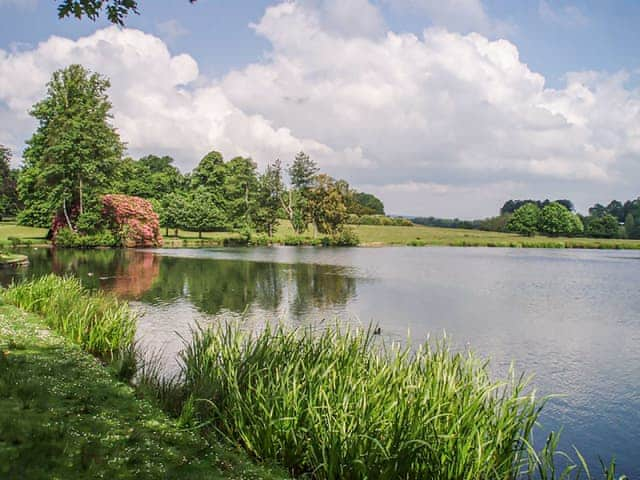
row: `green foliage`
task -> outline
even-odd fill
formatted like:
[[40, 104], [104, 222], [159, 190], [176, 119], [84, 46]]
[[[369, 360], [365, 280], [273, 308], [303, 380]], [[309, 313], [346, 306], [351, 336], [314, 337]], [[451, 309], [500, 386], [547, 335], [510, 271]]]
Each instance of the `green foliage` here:
[[[534, 393], [527, 393], [527, 382], [513, 373], [503, 381], [491, 381], [487, 364], [469, 353], [452, 353], [445, 343], [425, 344], [416, 351], [408, 347], [379, 345], [371, 328], [363, 331], [337, 327], [320, 330], [310, 328], [290, 330], [267, 325], [262, 332], [251, 334], [236, 325], [218, 324], [209, 330], [199, 331], [182, 355], [183, 397], [194, 399], [189, 405], [189, 416], [197, 422], [209, 424], [233, 442], [238, 442], [254, 457], [278, 461], [297, 475], [320, 479], [413, 478], [455, 479], [534, 478], [538, 471], [559, 471], [557, 444], [552, 442], [539, 454], [531, 447], [533, 429], [545, 400], [536, 400]], [[578, 478], [582, 466], [569, 460], [575, 470], [571, 476], [557, 477], [555, 472], [541, 478]]]
[[[572, 235], [582, 233], [583, 229], [582, 223], [578, 216], [573, 214], [562, 205], [556, 202], [552, 202], [543, 208], [540, 214], [538, 227], [539, 231], [550, 236], [567, 235]], [[513, 218], [518, 214], [517, 210]]]
[[2, 300], [31, 312], [43, 315], [51, 328], [89, 352], [106, 359], [113, 359], [121, 351], [128, 349], [134, 340], [136, 325], [136, 317], [130, 310], [127, 303], [119, 300], [114, 296], [100, 292], [88, 293], [77, 278], [62, 278], [51, 274], [30, 282], [15, 284], [2, 293]]
[[531, 236], [535, 234], [538, 229], [540, 224], [541, 214], [540, 208], [535, 203], [526, 203], [517, 209], [510, 218], [507, 224], [507, 230], [525, 235]]
[[415, 225], [411, 220], [401, 217], [390, 217], [383, 215], [361, 215], [349, 214], [345, 223], [352, 225], [369, 225], [392, 226], [402, 226], [411, 227]]
[[67, 228], [63, 228], [57, 232], [55, 240], [56, 247], [61, 248], [78, 248], [82, 249], [86, 248], [107, 247], [113, 247], [122, 246], [120, 241], [110, 230], [105, 230], [91, 234], [85, 235], [79, 234]]
[[306, 154], [303, 152], [299, 152], [295, 157], [293, 164], [289, 168], [289, 172], [292, 188], [302, 191], [306, 191], [311, 187], [315, 177], [319, 170], [316, 163]]
[[617, 218], [607, 213], [597, 216], [587, 217], [587, 224], [585, 229], [585, 233], [588, 237], [601, 238], [615, 238], [619, 237], [620, 231], [620, 227]]
[[263, 174], [258, 177], [258, 191], [256, 201], [256, 209], [253, 220], [257, 232], [262, 233], [267, 233], [271, 238], [279, 222], [278, 216], [281, 208], [281, 199], [284, 192], [284, 186], [282, 178], [282, 169], [280, 161], [276, 160], [274, 163], [268, 166]]
[[118, 186], [115, 188], [122, 193], [147, 199], [155, 199], [160, 200], [167, 195], [183, 189], [185, 183], [185, 179], [178, 169], [172, 165], [173, 159], [168, 156], [147, 155], [136, 161], [130, 158], [125, 159], [120, 166]]
[[[120, 382], [112, 374], [114, 363], [107, 368], [69, 341], [45, 328], [43, 319], [8, 305], [2, 305], [0, 313], [0, 478], [28, 480], [45, 479], [88, 479], [109, 478], [123, 480], [179, 479], [184, 480], [283, 480], [289, 476], [281, 470], [253, 464], [249, 458], [234, 446], [222, 445], [214, 435], [205, 438], [197, 432], [184, 428], [154, 405], [143, 391]], [[128, 370], [123, 366], [120, 376]]]
[[54, 73], [48, 85], [46, 98], [34, 105], [31, 113], [39, 122], [38, 128], [27, 144], [24, 154], [24, 167], [18, 181], [18, 192], [26, 207], [19, 217], [21, 223], [31, 222], [36, 225], [44, 226], [46, 221], [50, 222], [56, 212], [63, 209], [70, 218], [73, 214], [72, 208], [77, 207], [77, 213], [83, 214], [85, 204], [96, 202], [97, 197], [111, 189], [120, 164], [123, 146], [115, 129], [109, 122], [111, 105], [106, 92], [110, 84], [106, 78], [90, 72], [80, 65], [72, 65]]
[[224, 212], [226, 216], [225, 223], [232, 228], [249, 228], [253, 223], [253, 217], [255, 213], [258, 190], [258, 180], [256, 174], [257, 165], [250, 158], [236, 157], [225, 164], [225, 174], [223, 184]]
[[219, 197], [208, 189], [204, 187], [198, 187], [189, 196], [185, 208], [184, 214], [181, 219], [183, 228], [198, 232], [200, 239], [203, 231], [211, 231], [220, 230], [225, 227], [225, 216], [224, 212], [219, 206]]
[[332, 236], [338, 235], [341, 231], [347, 219], [347, 209], [345, 203], [345, 199], [335, 180], [324, 174], [317, 174], [314, 179], [308, 191], [308, 199], [311, 218], [319, 233], [331, 235]]
[[385, 214], [383, 202], [378, 198], [372, 194], [368, 193], [354, 191], [349, 194], [347, 203], [348, 213], [358, 215], [383, 215]]
[[10, 150], [0, 143], [0, 218], [7, 216], [12, 216], [16, 214], [20, 206], [17, 193], [17, 184], [18, 170], [11, 169], [10, 164], [12, 155]]

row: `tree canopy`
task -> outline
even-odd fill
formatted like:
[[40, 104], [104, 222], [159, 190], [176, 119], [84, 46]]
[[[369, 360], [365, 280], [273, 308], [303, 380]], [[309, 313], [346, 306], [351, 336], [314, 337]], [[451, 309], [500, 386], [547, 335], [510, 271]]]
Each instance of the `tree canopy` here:
[[17, 186], [25, 207], [20, 216], [23, 222], [41, 226], [49, 226], [53, 215], [58, 211], [62, 212], [69, 227], [75, 230], [75, 220], [92, 208], [99, 208], [98, 195], [111, 192], [118, 174], [124, 147], [114, 127], [110, 123], [112, 106], [106, 93], [111, 83], [103, 76], [89, 71], [80, 65], [73, 65], [55, 72], [47, 86], [46, 98], [34, 105], [30, 113], [39, 123], [37, 130], [28, 141], [24, 154], [24, 167]]

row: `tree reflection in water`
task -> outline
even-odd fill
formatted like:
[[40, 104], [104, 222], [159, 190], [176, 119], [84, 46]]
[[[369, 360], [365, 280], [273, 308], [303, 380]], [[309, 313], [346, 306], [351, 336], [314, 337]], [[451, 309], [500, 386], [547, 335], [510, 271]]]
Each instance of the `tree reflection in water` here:
[[241, 314], [255, 308], [267, 312], [287, 312], [292, 318], [298, 318], [313, 310], [330, 312], [335, 307], [345, 306], [356, 294], [356, 277], [345, 267], [333, 265], [303, 264], [288, 264], [239, 260], [173, 257], [142, 250], [69, 250], [44, 248], [29, 250], [30, 266], [24, 270], [1, 273], [0, 279], [5, 285], [15, 278], [33, 278], [52, 272], [61, 275], [74, 275], [79, 277], [87, 287], [109, 290], [124, 298], [154, 305], [167, 304], [185, 300], [204, 314], [214, 315], [227, 312]]

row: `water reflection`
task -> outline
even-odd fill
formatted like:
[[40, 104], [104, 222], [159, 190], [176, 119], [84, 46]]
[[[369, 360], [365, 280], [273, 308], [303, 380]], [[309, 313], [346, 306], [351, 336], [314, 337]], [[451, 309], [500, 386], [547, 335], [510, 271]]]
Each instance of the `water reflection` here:
[[2, 272], [1, 280], [6, 286], [14, 277], [31, 278], [53, 272], [59, 275], [76, 275], [90, 288], [100, 288], [114, 292], [120, 297], [153, 305], [170, 304], [186, 298], [199, 312], [211, 315], [226, 313], [243, 314], [252, 310], [271, 311], [286, 311], [298, 320], [312, 311], [332, 311], [347, 304], [356, 294], [356, 278], [347, 267], [335, 265], [309, 264], [290, 264], [207, 258], [184, 258], [157, 255], [149, 251], [109, 250], [78, 251], [47, 249], [29, 250], [30, 267], [24, 270]]
[[174, 361], [195, 323], [210, 324], [225, 318], [241, 318], [249, 329], [270, 319], [296, 324], [331, 319], [379, 323], [386, 339], [405, 339], [409, 331], [415, 343], [446, 331], [456, 349], [468, 345], [483, 356], [491, 358], [493, 371], [502, 377], [513, 360], [518, 371], [536, 374], [535, 384], [540, 394], [567, 394], [548, 403], [540, 420], [546, 430], [565, 426], [562, 448], [570, 450], [575, 443], [590, 460], [615, 455], [622, 472], [640, 479], [640, 464], [637, 453], [640, 442], [640, 348], [640, 291], [637, 287], [639, 258], [635, 252], [460, 248], [388, 248], [372, 249], [253, 248], [237, 249], [134, 251], [54, 251], [46, 249], [28, 251], [32, 265], [20, 271], [0, 271], [0, 279], [5, 285], [15, 277], [32, 277], [51, 272], [77, 275], [88, 287], [103, 287], [131, 300], [144, 313], [137, 326], [141, 345], [164, 350], [167, 360]]

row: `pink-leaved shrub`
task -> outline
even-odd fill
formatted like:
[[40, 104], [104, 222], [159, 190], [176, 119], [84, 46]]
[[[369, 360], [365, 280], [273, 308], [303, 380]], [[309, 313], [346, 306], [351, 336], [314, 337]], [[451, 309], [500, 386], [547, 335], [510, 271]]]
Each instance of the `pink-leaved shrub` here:
[[103, 216], [115, 235], [121, 239], [123, 247], [158, 247], [162, 245], [162, 237], [160, 231], [159, 219], [150, 202], [142, 198], [120, 194], [111, 194], [102, 196]]

